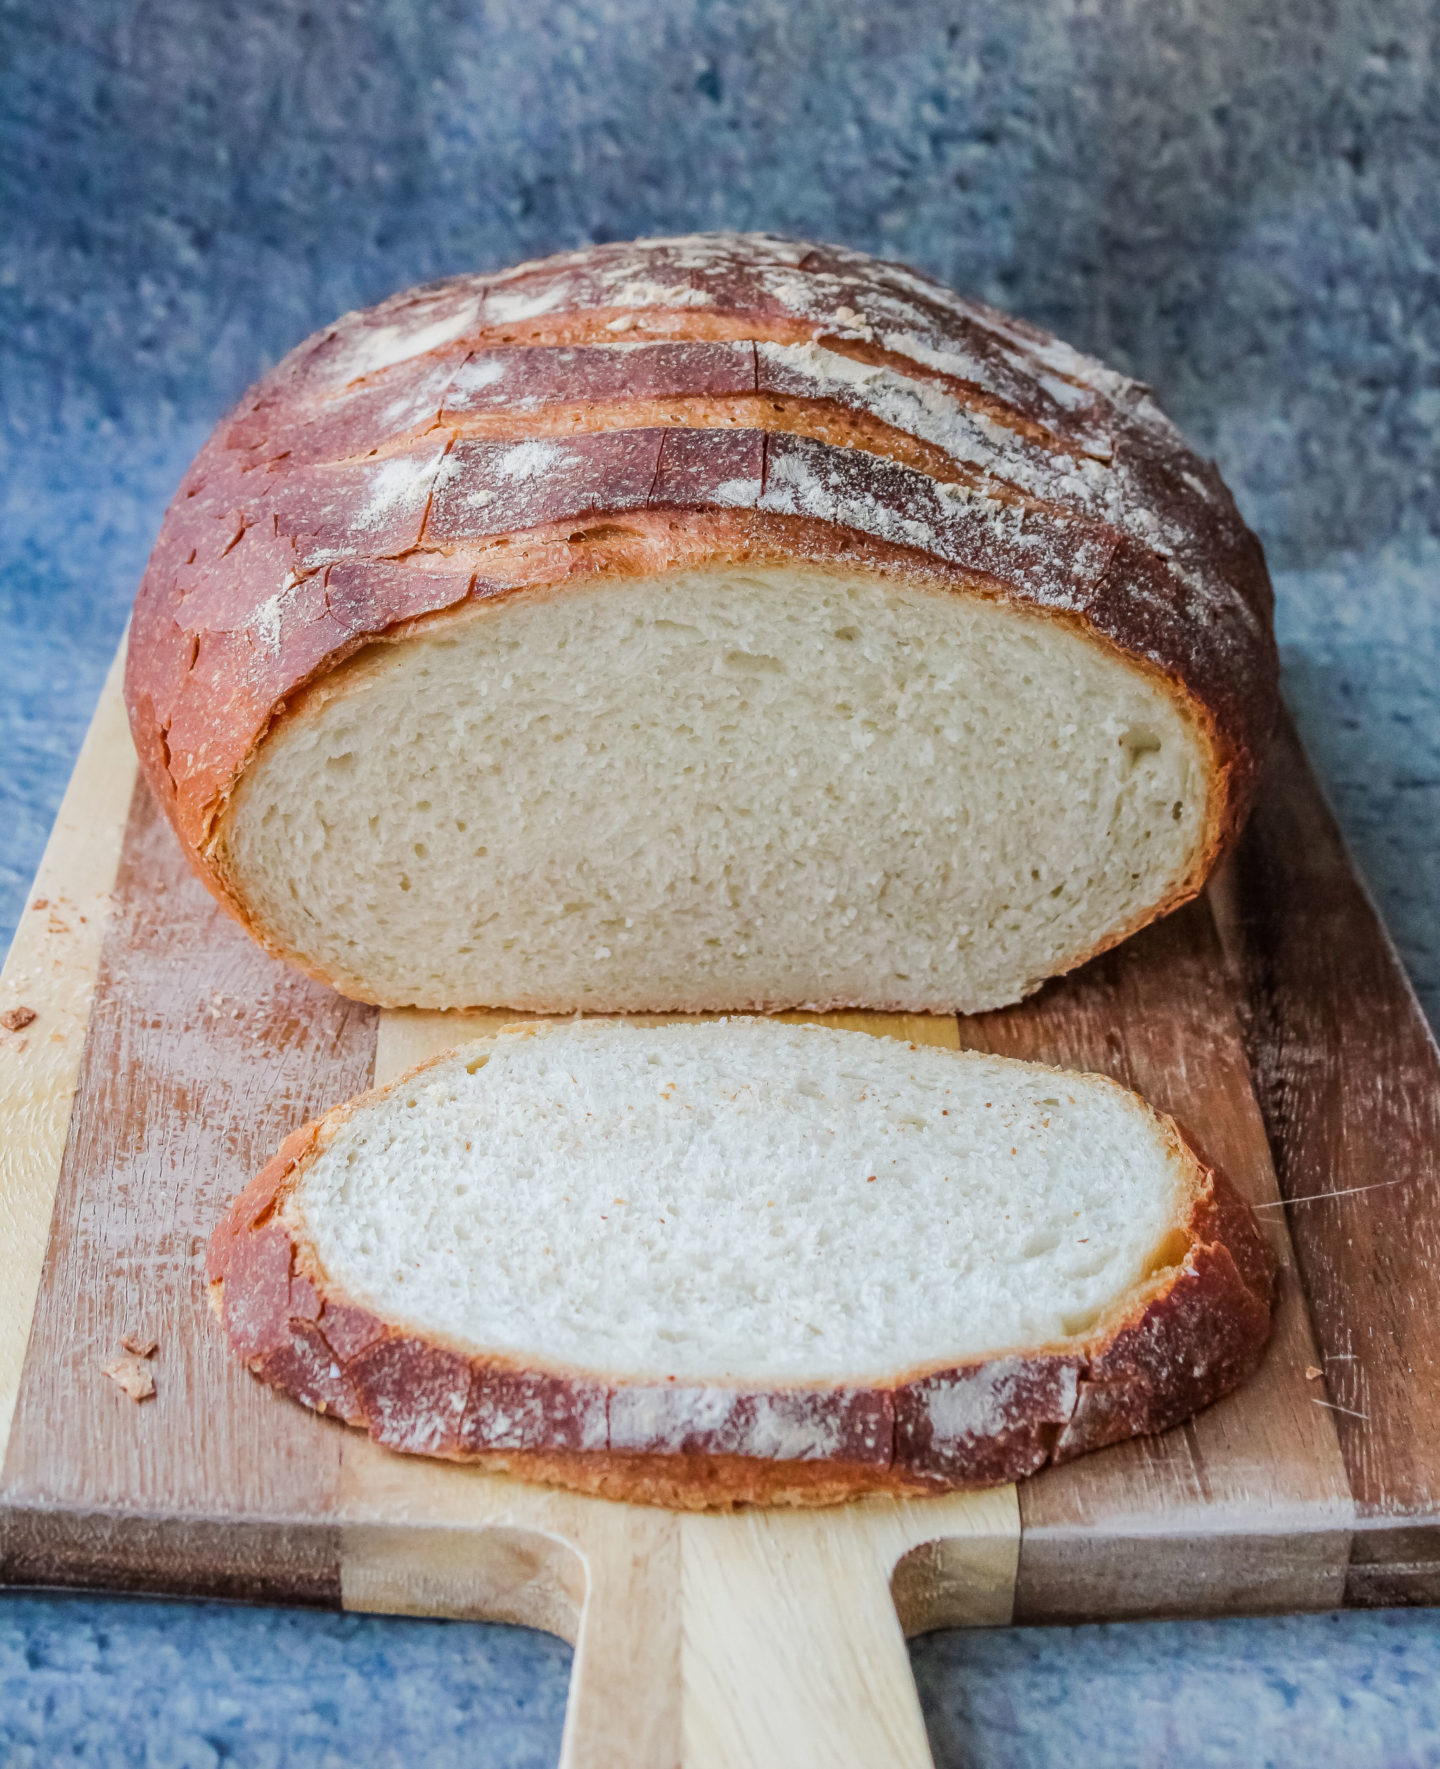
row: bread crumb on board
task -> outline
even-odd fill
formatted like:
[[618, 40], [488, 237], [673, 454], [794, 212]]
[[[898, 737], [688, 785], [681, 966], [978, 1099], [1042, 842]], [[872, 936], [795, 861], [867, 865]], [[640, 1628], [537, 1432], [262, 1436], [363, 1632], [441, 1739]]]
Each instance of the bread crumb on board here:
[[1304, 1373], [1306, 1379], [1312, 1381], [1321, 1378], [1323, 1374], [1323, 1370], [1319, 1367], [1312, 1364], [1306, 1367]]
[[134, 1402], [141, 1403], [155, 1395], [156, 1387], [152, 1366], [143, 1358], [131, 1354], [116, 1359], [102, 1366], [103, 1373], [108, 1377]]
[[0, 1012], [0, 1025], [10, 1032], [18, 1032], [32, 1024], [38, 1016], [36, 1010], [26, 1005], [18, 1005]]
[[156, 1387], [153, 1370], [148, 1360], [152, 1359], [158, 1347], [158, 1341], [150, 1335], [131, 1330], [122, 1335], [120, 1343], [125, 1354], [102, 1366], [103, 1373], [119, 1386], [130, 1399], [138, 1404], [154, 1396]]

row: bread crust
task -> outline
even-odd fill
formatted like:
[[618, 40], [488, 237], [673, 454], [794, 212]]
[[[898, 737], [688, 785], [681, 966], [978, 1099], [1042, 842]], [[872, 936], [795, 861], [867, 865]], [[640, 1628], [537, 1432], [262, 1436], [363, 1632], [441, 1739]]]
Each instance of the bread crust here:
[[455, 1054], [443, 1051], [384, 1087], [362, 1095], [294, 1133], [216, 1225], [206, 1258], [210, 1297], [233, 1349], [256, 1376], [311, 1408], [357, 1426], [388, 1449], [449, 1459], [606, 1497], [679, 1509], [729, 1509], [749, 1505], [826, 1505], [869, 1495], [918, 1496], [1012, 1481], [1123, 1439], [1167, 1429], [1236, 1388], [1258, 1365], [1269, 1335], [1278, 1266], [1249, 1206], [1172, 1120], [1158, 1114], [1193, 1173], [1191, 1203], [1161, 1266], [1085, 1335], [1051, 1346], [1016, 1348], [964, 1363], [905, 1371], [886, 1383], [772, 1385], [618, 1381], [596, 1372], [531, 1364], [470, 1350], [374, 1315], [329, 1280], [287, 1204], [307, 1165], [352, 1114]]
[[1265, 560], [1212, 465], [1193, 453], [1140, 387], [1049, 337], [894, 264], [763, 235], [713, 235], [585, 249], [491, 276], [461, 277], [401, 294], [307, 339], [251, 390], [200, 451], [168, 512], [137, 598], [127, 665], [126, 697], [141, 765], [198, 873], [222, 904], [274, 952], [297, 961], [252, 915], [223, 864], [226, 821], [237, 784], [274, 727], [366, 645], [394, 643], [524, 589], [582, 593], [612, 579], [749, 562], [877, 571], [946, 593], [997, 599], [1071, 625], [1165, 687], [1199, 731], [1211, 755], [1205, 834], [1189, 874], [1135, 926], [1194, 896], [1245, 816], [1275, 713], [1276, 658]]

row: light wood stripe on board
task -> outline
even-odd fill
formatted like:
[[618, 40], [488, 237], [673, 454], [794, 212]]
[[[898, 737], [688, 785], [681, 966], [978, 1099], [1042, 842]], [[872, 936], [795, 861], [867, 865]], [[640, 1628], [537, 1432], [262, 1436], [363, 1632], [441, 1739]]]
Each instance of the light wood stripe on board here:
[[121, 692], [125, 651], [123, 642], [112, 664], [0, 976], [0, 1011], [23, 1005], [36, 1013], [33, 1023], [18, 1032], [0, 1031], [0, 1247], [3, 1251], [4, 1282], [0, 1284], [0, 1463], [3, 1467], [44, 1256], [99, 963], [137, 766]]

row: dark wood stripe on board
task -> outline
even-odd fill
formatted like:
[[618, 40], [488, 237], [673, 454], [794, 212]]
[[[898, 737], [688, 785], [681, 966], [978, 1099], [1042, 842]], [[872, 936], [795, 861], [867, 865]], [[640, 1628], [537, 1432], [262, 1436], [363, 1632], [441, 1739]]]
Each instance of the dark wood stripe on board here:
[[1440, 1311], [1435, 1302], [1440, 1260], [1440, 1052], [1382, 924], [1360, 883], [1289, 718], [1282, 722], [1256, 810], [1219, 898], [1227, 947], [1243, 982], [1252, 1065], [1291, 1221], [1291, 1231], [1322, 1352], [1325, 1383], [1357, 1507], [1357, 1532], [1346, 1601], [1357, 1604], [1440, 1603]]

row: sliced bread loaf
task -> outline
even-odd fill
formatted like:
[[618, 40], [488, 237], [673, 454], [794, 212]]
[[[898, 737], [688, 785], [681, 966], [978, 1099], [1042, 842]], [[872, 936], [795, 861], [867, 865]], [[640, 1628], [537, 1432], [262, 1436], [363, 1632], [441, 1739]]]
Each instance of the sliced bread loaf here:
[[1275, 660], [1265, 562], [1213, 467], [1190, 450], [1140, 387], [1043, 334], [894, 264], [766, 236], [721, 235], [607, 246], [415, 291], [340, 321], [291, 353], [214, 433], [170, 508], [136, 604], [126, 679], [133, 731], [149, 780], [208, 886], [269, 948], [361, 1000], [438, 1008], [489, 1004], [540, 1012], [866, 1007], [963, 1012], [1007, 1004], [1195, 894], [1245, 813], [1274, 710]]
[[1236, 1385], [1255, 1365], [1268, 1333], [1274, 1264], [1248, 1210], [1165, 1117], [1105, 1078], [811, 1026], [735, 1020], [644, 1029], [600, 1021], [517, 1027], [441, 1056], [296, 1133], [233, 1206], [210, 1245], [212, 1294], [234, 1348], [263, 1379], [397, 1449], [489, 1463], [523, 1476], [629, 1499], [695, 1508], [749, 1502], [827, 1503], [869, 1491], [920, 1492], [1013, 1479], [1091, 1448], [1172, 1425]]

